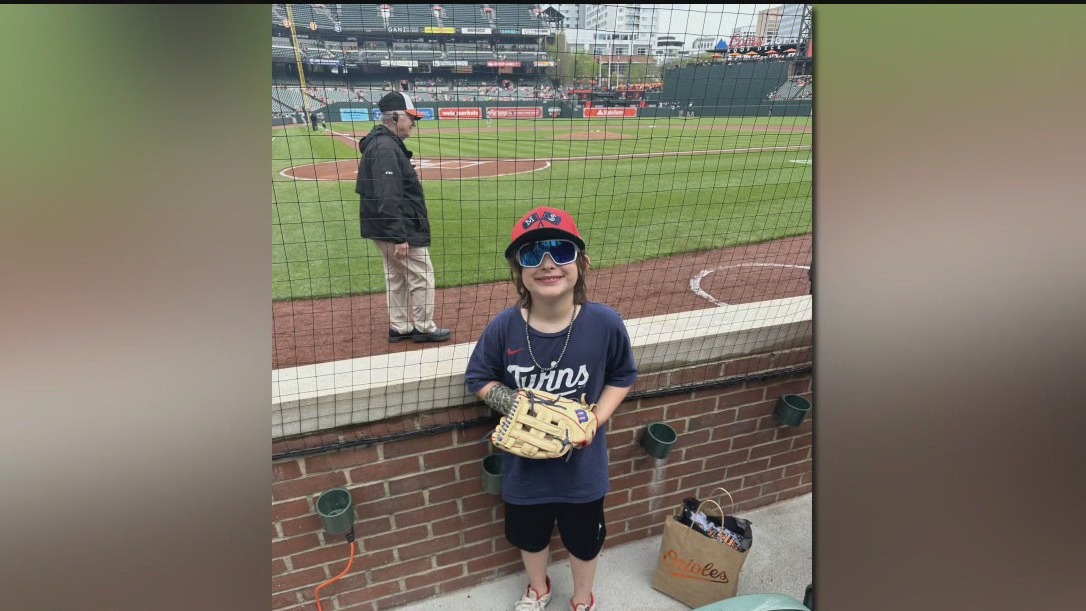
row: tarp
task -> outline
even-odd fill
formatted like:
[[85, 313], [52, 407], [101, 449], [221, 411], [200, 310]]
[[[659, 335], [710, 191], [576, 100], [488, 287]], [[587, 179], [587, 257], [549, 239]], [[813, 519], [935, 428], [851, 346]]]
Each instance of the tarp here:
[[713, 49], [717, 51], [727, 51], [729, 48], [728, 44], [725, 40], [721, 38]]

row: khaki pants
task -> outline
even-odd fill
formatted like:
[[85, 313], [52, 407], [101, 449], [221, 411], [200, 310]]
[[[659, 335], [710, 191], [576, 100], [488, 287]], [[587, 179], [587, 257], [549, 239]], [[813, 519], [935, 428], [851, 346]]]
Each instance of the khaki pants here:
[[401, 334], [409, 333], [413, 328], [422, 333], [433, 333], [437, 328], [434, 320], [435, 294], [435, 277], [427, 247], [409, 247], [408, 258], [401, 260], [394, 258], [395, 245], [388, 242], [373, 240], [382, 254], [386, 278], [390, 328]]

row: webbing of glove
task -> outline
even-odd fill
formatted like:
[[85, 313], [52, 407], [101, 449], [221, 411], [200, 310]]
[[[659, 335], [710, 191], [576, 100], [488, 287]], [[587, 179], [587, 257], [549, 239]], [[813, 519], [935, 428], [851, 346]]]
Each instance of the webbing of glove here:
[[[542, 459], [565, 457], [569, 459], [575, 442], [570, 437], [569, 421], [573, 419], [583, 423], [574, 413], [578, 408], [590, 413], [596, 405], [588, 405], [584, 400], [584, 394], [580, 403], [547, 392], [523, 389], [523, 394], [519, 394], [514, 413], [502, 418], [490, 439], [496, 447], [522, 457]], [[583, 429], [578, 429], [578, 444], [584, 436]], [[568, 424], [564, 427], [557, 424], [563, 421]], [[546, 405], [541, 409], [536, 407]]]

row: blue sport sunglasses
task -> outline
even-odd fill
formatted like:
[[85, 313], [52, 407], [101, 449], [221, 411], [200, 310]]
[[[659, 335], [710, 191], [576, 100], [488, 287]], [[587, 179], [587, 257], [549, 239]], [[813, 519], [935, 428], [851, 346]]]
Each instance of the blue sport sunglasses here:
[[573, 242], [566, 240], [544, 240], [526, 244], [517, 249], [517, 261], [523, 268], [532, 268], [539, 267], [542, 263], [545, 255], [549, 254], [556, 265], [566, 265], [576, 261], [578, 249]]

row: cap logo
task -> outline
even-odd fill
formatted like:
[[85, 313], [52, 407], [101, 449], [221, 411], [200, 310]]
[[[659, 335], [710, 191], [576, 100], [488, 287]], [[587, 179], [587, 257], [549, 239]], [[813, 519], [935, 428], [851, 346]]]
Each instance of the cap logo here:
[[528, 230], [536, 223], [540, 220], [537, 214], [533, 212], [532, 214], [525, 219], [522, 223], [522, 227], [524, 231]]
[[544, 216], [544, 220], [553, 225], [559, 225], [561, 222], [561, 217], [553, 212], [547, 212]]

